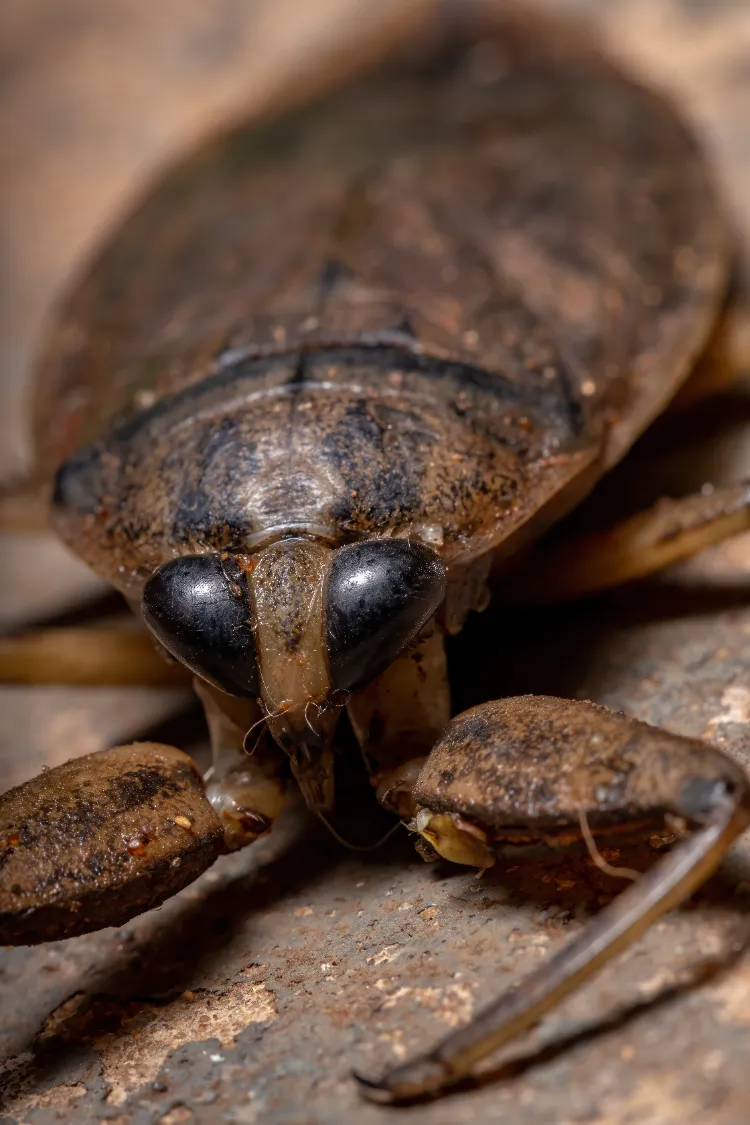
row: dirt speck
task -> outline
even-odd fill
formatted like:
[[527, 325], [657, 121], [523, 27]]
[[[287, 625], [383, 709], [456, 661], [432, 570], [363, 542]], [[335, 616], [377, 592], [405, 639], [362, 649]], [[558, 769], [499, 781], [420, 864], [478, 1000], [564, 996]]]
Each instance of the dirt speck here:
[[385, 963], [389, 963], [393, 961], [400, 955], [401, 951], [400, 947], [396, 944], [385, 946], [375, 954], [367, 958], [367, 962], [374, 965], [379, 965]]
[[192, 1119], [194, 1115], [189, 1108], [183, 1105], [176, 1105], [165, 1114], [159, 1118], [159, 1125], [182, 1125]]
[[731, 723], [750, 724], [750, 687], [740, 684], [731, 684], [724, 690], [721, 700], [721, 710], [712, 717], [704, 733], [705, 737], [712, 737], [715, 733], [717, 727]]
[[217, 1038], [222, 1048], [234, 1047], [235, 1037], [251, 1023], [273, 1021], [277, 1014], [273, 994], [262, 984], [239, 984], [225, 991], [196, 990], [188, 997], [184, 994], [167, 1006], [147, 1004], [131, 1017], [123, 1020], [119, 1030], [94, 1037], [93, 1044], [102, 1061], [104, 1078], [111, 1085], [107, 1100], [110, 1105], [122, 1105], [129, 1091], [155, 1078], [169, 1053], [184, 1043]]
[[[469, 987], [461, 983], [452, 983], [443, 988], [434, 986], [418, 988], [407, 986], [401, 986], [387, 996], [381, 1004], [383, 1010], [394, 1008], [404, 999], [410, 998], [422, 1006], [434, 1011], [436, 1017], [451, 1027], [458, 1027], [468, 1022], [473, 1010], [474, 997]], [[384, 981], [377, 981], [376, 986], [383, 990], [387, 987]]]

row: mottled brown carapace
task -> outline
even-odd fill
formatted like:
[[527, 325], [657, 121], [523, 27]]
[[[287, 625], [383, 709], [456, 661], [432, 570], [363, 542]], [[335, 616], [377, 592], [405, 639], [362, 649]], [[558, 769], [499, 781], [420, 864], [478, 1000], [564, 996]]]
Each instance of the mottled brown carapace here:
[[57, 480], [55, 525], [96, 570], [133, 597], [157, 564], [177, 553], [218, 547], [248, 550], [280, 533], [299, 530], [338, 544], [365, 535], [427, 534], [451, 571], [497, 547], [530, 520], [535, 534], [579, 498], [673, 394], [701, 346], [720, 299], [727, 244], [706, 171], [691, 136], [667, 105], [626, 78], [587, 44], [496, 19], [489, 28], [431, 32], [431, 47], [394, 49], [395, 58], [343, 89], [281, 118], [234, 132], [177, 168], [130, 218], [69, 302], [43, 360], [37, 412], [37, 445], [50, 471], [67, 458]]
[[[203, 789], [178, 751], [152, 745], [101, 752], [53, 771], [0, 798], [0, 941], [47, 940], [123, 921], [181, 887], [222, 850], [242, 847], [270, 830], [292, 784], [335, 832], [335, 742], [344, 708], [378, 800], [418, 835], [422, 854], [485, 868], [522, 843], [588, 844], [668, 825], [685, 838], [537, 972], [427, 1054], [361, 1086], [374, 1100], [404, 1100], [434, 1092], [473, 1073], [476, 1062], [521, 1032], [704, 880], [750, 820], [747, 778], [719, 751], [582, 702], [527, 696], [483, 705], [452, 720], [444, 638], [489, 601], [489, 585], [511, 558], [579, 501], [674, 395], [706, 340], [726, 288], [727, 236], [704, 162], [688, 130], [665, 101], [625, 76], [586, 41], [553, 25], [510, 18], [501, 4], [425, 3], [421, 38], [395, 38], [381, 65], [299, 107], [234, 130], [169, 173], [110, 241], [63, 309], [41, 365], [35, 425], [41, 461], [51, 477], [54, 526], [87, 563], [126, 595], [163, 647], [194, 673], [207, 716], [214, 758]], [[580, 594], [640, 575], [749, 525], [750, 492], [739, 486], [678, 501], [561, 550], [521, 576], [551, 601], [560, 590]], [[39, 840], [45, 817], [56, 839]]]

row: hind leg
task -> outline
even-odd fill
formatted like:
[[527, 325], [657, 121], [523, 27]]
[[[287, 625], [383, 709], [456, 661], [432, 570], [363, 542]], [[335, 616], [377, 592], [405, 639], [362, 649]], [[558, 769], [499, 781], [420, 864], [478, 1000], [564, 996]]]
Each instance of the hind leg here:
[[[741, 291], [736, 293], [723, 312], [712, 334], [705, 352], [675, 397], [669, 409], [678, 411], [709, 399], [728, 390], [750, 369], [750, 295]], [[743, 285], [738, 278], [738, 287]]]
[[433, 623], [379, 678], [349, 699], [347, 710], [380, 803], [387, 809], [406, 819], [414, 814], [411, 790], [426, 757], [450, 718], [450, 691], [447, 672], [443, 631]]
[[589, 833], [604, 839], [679, 818], [692, 831], [588, 924], [583, 931], [539, 969], [421, 1057], [394, 1069], [378, 1081], [361, 1079], [365, 1095], [377, 1101], [400, 1101], [436, 1092], [472, 1074], [477, 1063], [539, 1021], [542, 1016], [639, 936], [660, 916], [687, 898], [713, 871], [734, 839], [750, 825], [750, 783], [740, 767], [719, 751], [703, 743], [677, 736], [590, 703], [528, 696], [482, 705], [455, 718], [428, 758], [413, 791], [419, 811], [413, 826], [444, 858], [485, 867], [500, 853], [504, 842], [523, 836], [562, 846], [586, 824]]
[[542, 547], [510, 581], [503, 597], [516, 603], [548, 604], [588, 595], [648, 576], [705, 548], [750, 528], [750, 482], [734, 486], [710, 488], [678, 500], [663, 499], [651, 508], [609, 528]]

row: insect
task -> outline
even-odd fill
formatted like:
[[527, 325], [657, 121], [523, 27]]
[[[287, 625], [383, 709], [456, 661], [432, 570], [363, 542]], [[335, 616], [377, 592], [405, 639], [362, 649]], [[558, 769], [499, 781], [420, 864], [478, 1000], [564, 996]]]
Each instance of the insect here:
[[747, 487], [721, 489], [647, 512], [634, 523], [535, 560], [529, 546], [582, 499], [669, 401], [692, 367], [719, 311], [728, 269], [728, 238], [701, 155], [673, 110], [585, 45], [533, 32], [488, 12], [485, 21], [435, 24], [420, 50], [400, 42], [377, 68], [283, 117], [235, 131], [172, 173], [127, 221], [67, 302], [42, 363], [35, 426], [42, 465], [53, 476], [52, 519], [61, 537], [129, 600], [164, 653], [192, 671], [207, 715], [215, 763], [205, 780], [180, 750], [147, 742], [74, 759], [0, 798], [0, 940], [6, 944], [51, 940], [122, 922], [180, 890], [225, 851], [241, 848], [271, 830], [293, 778], [311, 809], [332, 820], [337, 727], [345, 710], [382, 805], [409, 824], [424, 855], [486, 869], [508, 842], [541, 840], [560, 848], [578, 836], [596, 847], [669, 823], [685, 829], [684, 838], [532, 977], [421, 1057], [360, 1085], [374, 1100], [403, 1100], [438, 1091], [466, 1076], [483, 1057], [526, 1028], [703, 881], [750, 819], [750, 793], [744, 772], [720, 751], [583, 702], [527, 696], [487, 703], [452, 719], [443, 640], [488, 603], [490, 587], [555, 598], [641, 575], [749, 525]]

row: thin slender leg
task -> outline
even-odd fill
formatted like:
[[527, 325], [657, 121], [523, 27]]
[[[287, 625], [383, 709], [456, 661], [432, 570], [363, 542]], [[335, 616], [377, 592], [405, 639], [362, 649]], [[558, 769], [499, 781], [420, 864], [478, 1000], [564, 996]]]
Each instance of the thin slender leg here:
[[0, 532], [25, 533], [43, 533], [52, 534], [49, 524], [48, 488], [35, 479], [10, 480], [0, 483]]
[[229, 696], [196, 677], [194, 687], [204, 706], [212, 748], [213, 764], [205, 778], [207, 797], [222, 821], [226, 847], [232, 851], [243, 847], [269, 831], [285, 800], [288, 787], [288, 760], [266, 731], [264, 713], [255, 701]]
[[443, 632], [433, 624], [390, 668], [364, 690], [352, 696], [347, 705], [349, 717], [371, 774], [371, 778], [381, 804], [403, 817], [412, 817], [411, 790], [425, 758], [450, 718], [450, 691], [447, 673]]
[[151, 637], [145, 631], [124, 625], [120, 627], [93, 628], [89, 627], [56, 628], [32, 630], [0, 638], [0, 682], [20, 684], [52, 684], [78, 686], [158, 686], [190, 683], [190, 677], [182, 665], [166, 661], [157, 650]]
[[477, 841], [493, 851], [521, 827], [533, 838], [564, 841], [583, 811], [598, 833], [653, 823], [671, 812], [694, 830], [589, 923], [581, 933], [540, 968], [427, 1053], [391, 1071], [378, 1081], [361, 1079], [364, 1093], [375, 1101], [391, 1102], [432, 1094], [472, 1074], [475, 1064], [526, 1030], [640, 935], [659, 917], [686, 899], [714, 870], [734, 839], [750, 825], [750, 781], [736, 763], [709, 745], [672, 734], [587, 702], [528, 696], [481, 705], [453, 719], [429, 757], [413, 791], [420, 809], [413, 825], [442, 855], [474, 865], [478, 858]]
[[653, 507], [607, 529], [550, 545], [531, 558], [523, 569], [511, 579], [503, 597], [516, 603], [549, 604], [587, 595], [648, 576], [705, 548], [750, 528], [750, 482], [734, 486], [710, 488], [678, 500], [662, 499]]
[[675, 397], [669, 409], [678, 410], [691, 407], [726, 390], [738, 381], [750, 369], [750, 302], [747, 295], [741, 294], [736, 297], [723, 312], [705, 351], [692, 372]]
[[733, 839], [748, 826], [747, 811], [740, 813], [730, 804], [716, 810], [715, 819], [677, 848], [606, 909], [581, 934], [517, 988], [482, 1010], [469, 1025], [443, 1040], [432, 1052], [389, 1073], [382, 1082], [372, 1082], [357, 1075], [366, 1095], [373, 1100], [385, 1102], [408, 1099], [438, 1090], [470, 1074], [475, 1064], [538, 1022], [542, 1016], [647, 930], [656, 919], [685, 900], [714, 871]]

